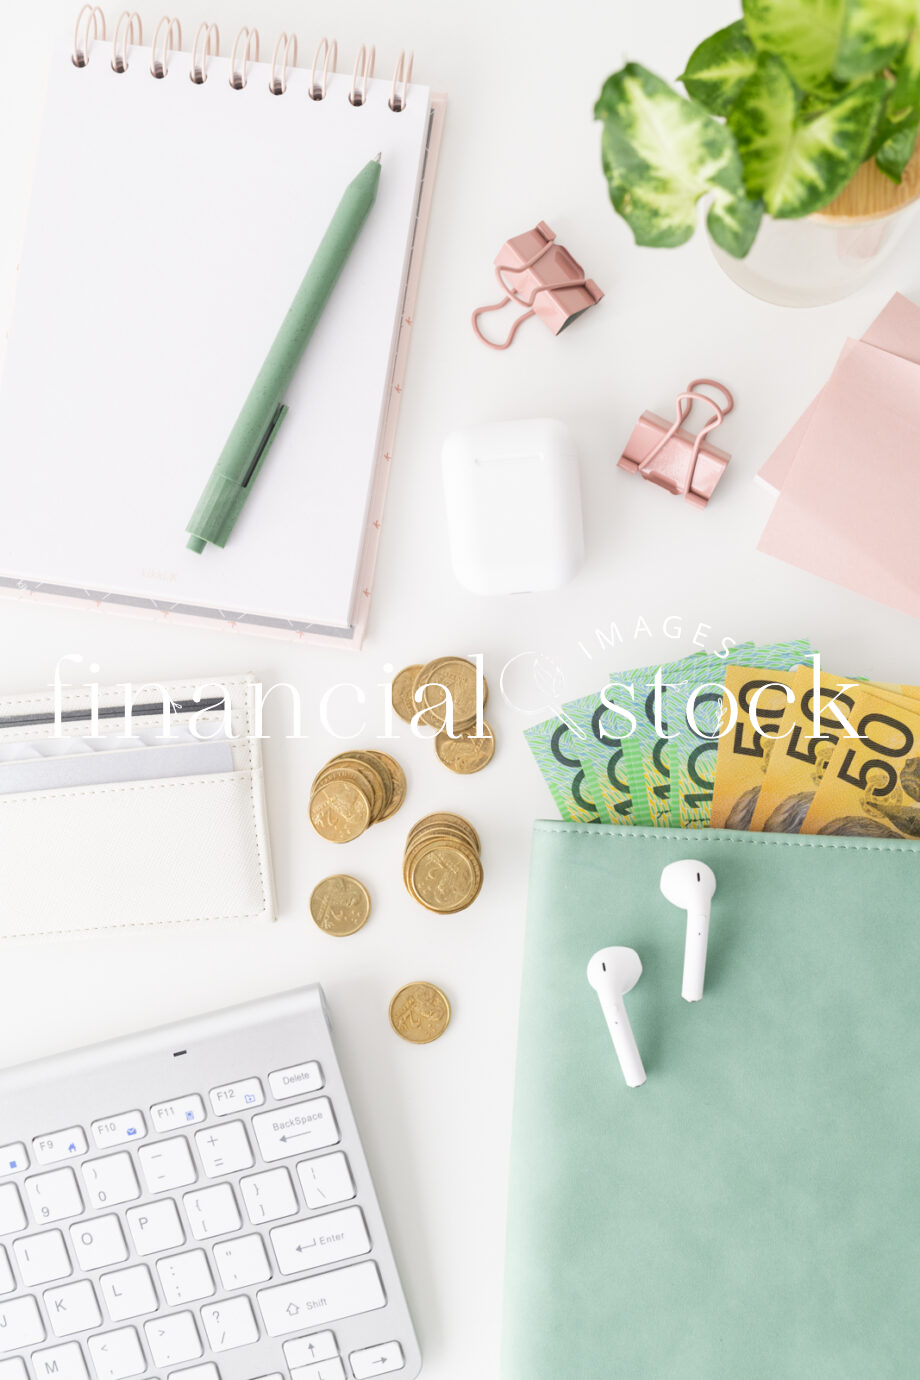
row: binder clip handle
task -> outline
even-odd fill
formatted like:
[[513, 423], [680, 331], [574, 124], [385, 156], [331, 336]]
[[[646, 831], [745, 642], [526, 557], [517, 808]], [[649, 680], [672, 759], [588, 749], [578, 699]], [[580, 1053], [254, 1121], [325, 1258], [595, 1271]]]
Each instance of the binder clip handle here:
[[[729, 389], [717, 381], [705, 377], [691, 381], [686, 390], [677, 396], [675, 420], [656, 445], [650, 450], [636, 468], [645, 476], [657, 457], [664, 449], [689, 418], [695, 402], [706, 404], [713, 409], [711, 416], [695, 435], [681, 483], [676, 486], [664, 478], [656, 478], [656, 482], [673, 494], [686, 498], [692, 488], [701, 449], [705, 438], [721, 424], [734, 407], [734, 399]], [[703, 386], [717, 390], [724, 398], [724, 406], [718, 403], [707, 394], [700, 391]]]

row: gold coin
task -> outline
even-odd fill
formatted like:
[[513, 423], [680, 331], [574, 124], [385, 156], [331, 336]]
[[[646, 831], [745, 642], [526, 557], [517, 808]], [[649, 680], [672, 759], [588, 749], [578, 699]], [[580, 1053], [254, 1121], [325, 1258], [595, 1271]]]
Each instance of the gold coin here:
[[[425, 710], [418, 722], [441, 730], [446, 726], [446, 702], [444, 690], [450, 695], [454, 730], [464, 728], [475, 722], [477, 714], [477, 667], [467, 659], [454, 656], [438, 658], [422, 667], [416, 680], [414, 690], [421, 690], [421, 703]], [[483, 679], [483, 708], [488, 701], [488, 685]]]
[[482, 886], [483, 874], [481, 865], [473, 852], [458, 845], [435, 842], [428, 846], [422, 846], [409, 864], [410, 892], [427, 908], [439, 914], [450, 914], [466, 908], [475, 900]]
[[451, 1015], [450, 1005], [444, 992], [433, 984], [426, 982], [412, 982], [401, 988], [392, 999], [389, 1009], [390, 1023], [395, 1032], [410, 1043], [421, 1044], [429, 1043], [439, 1038], [447, 1028]]
[[368, 755], [377, 759], [380, 763], [389, 788], [389, 799], [380, 817], [381, 821], [387, 820], [398, 812], [405, 800], [407, 788], [405, 773], [399, 763], [392, 757], [378, 750], [369, 750]]
[[370, 823], [375, 823], [382, 815], [388, 801], [388, 792], [378, 764], [369, 759], [367, 754], [356, 752], [339, 755], [331, 760], [319, 775], [318, 784], [324, 784], [330, 780], [349, 779], [362, 782], [370, 797], [371, 807]]
[[394, 710], [403, 721], [411, 723], [413, 717], [419, 707], [413, 700], [413, 696], [417, 675], [424, 669], [419, 663], [405, 668], [396, 674], [392, 683], [392, 699]]
[[338, 843], [348, 842], [358, 837], [368, 826], [371, 820], [371, 802], [367, 794], [350, 778], [330, 780], [320, 785], [311, 796], [309, 812], [314, 829], [327, 840]]
[[481, 844], [478, 834], [472, 825], [465, 819], [455, 814], [443, 812], [436, 812], [424, 817], [416, 823], [410, 831], [407, 841], [407, 847], [425, 830], [439, 826], [450, 829], [455, 829], [467, 837], [477, 853], [481, 852]]
[[318, 927], [326, 933], [338, 937], [350, 936], [360, 930], [368, 920], [371, 908], [371, 901], [368, 890], [356, 879], [343, 873], [323, 879], [314, 889], [310, 899], [311, 916]]
[[459, 774], [472, 774], [481, 770], [492, 760], [495, 748], [494, 736], [488, 723], [483, 722], [484, 737], [475, 737], [475, 725], [452, 738], [448, 735], [446, 728], [440, 731], [435, 740], [435, 750], [440, 761], [452, 771]]

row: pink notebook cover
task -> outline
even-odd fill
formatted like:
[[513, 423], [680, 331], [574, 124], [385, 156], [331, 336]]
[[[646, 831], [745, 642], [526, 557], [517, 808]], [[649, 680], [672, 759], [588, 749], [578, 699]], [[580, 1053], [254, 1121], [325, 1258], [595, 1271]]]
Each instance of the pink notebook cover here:
[[758, 549], [914, 617], [920, 617], [920, 364], [861, 341], [848, 342], [828, 383], [810, 409], [809, 420]]
[[[865, 344], [920, 364], [920, 307], [897, 292], [861, 337]], [[770, 488], [778, 492], [783, 488], [821, 395], [820, 393], [789, 431], [758, 472], [757, 478]]]

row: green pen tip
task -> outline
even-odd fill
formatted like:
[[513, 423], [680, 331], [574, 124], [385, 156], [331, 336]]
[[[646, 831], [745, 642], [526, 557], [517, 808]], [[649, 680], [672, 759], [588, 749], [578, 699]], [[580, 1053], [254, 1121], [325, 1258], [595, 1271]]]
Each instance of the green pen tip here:
[[201, 554], [204, 550], [207, 543], [205, 539], [195, 535], [190, 535], [187, 542], [187, 549], [195, 552]]

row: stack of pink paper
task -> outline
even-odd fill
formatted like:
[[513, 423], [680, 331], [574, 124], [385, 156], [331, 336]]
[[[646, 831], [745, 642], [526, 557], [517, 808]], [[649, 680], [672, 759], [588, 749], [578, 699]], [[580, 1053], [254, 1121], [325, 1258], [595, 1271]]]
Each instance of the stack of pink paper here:
[[860, 340], [847, 340], [828, 383], [760, 470], [759, 477], [780, 495], [758, 549], [913, 616], [920, 617], [920, 307], [897, 293]]

